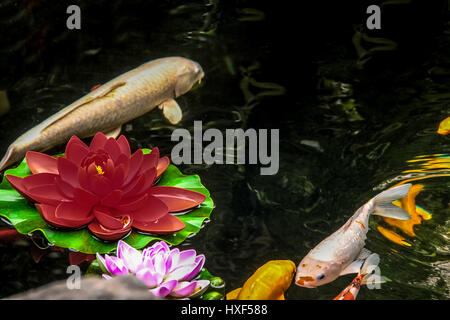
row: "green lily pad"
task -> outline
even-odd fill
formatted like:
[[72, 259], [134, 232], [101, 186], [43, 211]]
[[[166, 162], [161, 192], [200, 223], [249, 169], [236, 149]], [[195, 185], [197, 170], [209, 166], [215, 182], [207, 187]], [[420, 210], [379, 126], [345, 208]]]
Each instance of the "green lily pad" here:
[[210, 284], [208, 288], [198, 299], [201, 300], [224, 300], [225, 296], [225, 282], [222, 278], [212, 275], [207, 269], [203, 268], [194, 280], [209, 280]]
[[[54, 245], [59, 247], [68, 248], [81, 252], [89, 254], [100, 253], [107, 253], [116, 249], [117, 241], [111, 242], [102, 241], [94, 237], [87, 228], [75, 231], [67, 231], [57, 230], [48, 225], [36, 209], [34, 205], [30, 203], [13, 188], [5, 177], [0, 184], [0, 215], [9, 220], [19, 233], [25, 234], [29, 234], [37, 231], [41, 231], [48, 241]], [[209, 218], [214, 206], [214, 204], [209, 192], [202, 184], [198, 175], [185, 175], [180, 172], [178, 168], [171, 164], [165, 171], [156, 185], [161, 186], [170, 186], [179, 187], [199, 192], [206, 195], [206, 200], [197, 208], [183, 215], [176, 216], [187, 225], [184, 229], [172, 234], [158, 236], [139, 233], [134, 230], [123, 240], [130, 245], [138, 249], [143, 248], [151, 242], [162, 240], [172, 245], [177, 245], [183, 242], [189, 235], [199, 232], [204, 220]], [[17, 168], [7, 170], [4, 175], [8, 174], [20, 177], [32, 175], [24, 159]], [[143, 149], [144, 154], [150, 153], [151, 149]]]

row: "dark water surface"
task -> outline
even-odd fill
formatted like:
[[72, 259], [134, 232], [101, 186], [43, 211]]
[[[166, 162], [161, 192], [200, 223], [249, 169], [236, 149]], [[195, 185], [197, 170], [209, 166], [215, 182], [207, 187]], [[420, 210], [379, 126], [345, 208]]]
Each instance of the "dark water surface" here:
[[[0, 23], [2, 30], [0, 90], [7, 92], [12, 110], [0, 117], [0, 150], [2, 154], [15, 138], [47, 117], [87, 93], [91, 88], [152, 59], [174, 55], [188, 57], [200, 63], [207, 74], [201, 86], [177, 99], [183, 111], [183, 121], [177, 126], [169, 125], [157, 109], [123, 126], [123, 131], [134, 148], [159, 146], [162, 155], [169, 155], [175, 143], [170, 138], [172, 130], [183, 127], [193, 131], [193, 120], [201, 120], [204, 128], [280, 128], [280, 170], [275, 176], [261, 176], [257, 165], [180, 165], [185, 174], [198, 174], [211, 193], [216, 205], [209, 223], [181, 246], [206, 254], [206, 268], [226, 280], [227, 292], [238, 287], [260, 266], [272, 259], [290, 259], [296, 263], [319, 242], [342, 225], [354, 211], [376, 194], [397, 183], [411, 178], [428, 177], [412, 182], [423, 184], [425, 189], [417, 196], [417, 204], [432, 214], [432, 218], [414, 227], [415, 237], [389, 225], [380, 217], [372, 217], [366, 247], [381, 256], [380, 272], [391, 280], [376, 290], [361, 289], [358, 299], [450, 299], [450, 237], [449, 178], [433, 174], [450, 174], [450, 138], [436, 133], [439, 123], [450, 115], [450, 29], [446, 1], [413, 1], [409, 4], [391, 4], [384, 7], [382, 30], [375, 32], [364, 29], [366, 1], [354, 1], [352, 6], [319, 2], [294, 8], [282, 1], [270, 5], [255, 1], [57, 1], [4, 1], [0, 4]], [[48, 252], [38, 249], [30, 240], [0, 241], [0, 298], [67, 277], [68, 252]], [[351, 281], [352, 274], [316, 289], [301, 288], [293, 284], [287, 292], [286, 299], [332, 299]], [[82, 7], [82, 30], [70, 31], [65, 27], [67, 5], [75, 3]], [[411, 246], [402, 246], [387, 239], [376, 229], [379, 225], [404, 237]], [[358, 42], [368, 53], [357, 55]], [[53, 154], [64, 151], [62, 146], [48, 152]], [[390, 39], [381, 44], [372, 38]], [[438, 160], [445, 165], [431, 167]]]

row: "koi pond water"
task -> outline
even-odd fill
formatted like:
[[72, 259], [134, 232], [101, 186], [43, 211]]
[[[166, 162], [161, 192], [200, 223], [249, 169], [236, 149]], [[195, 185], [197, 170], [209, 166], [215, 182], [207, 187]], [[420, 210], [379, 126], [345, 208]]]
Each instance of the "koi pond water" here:
[[[159, 148], [160, 155], [169, 157], [177, 142], [170, 139], [174, 130], [184, 128], [194, 135], [194, 121], [201, 121], [203, 130], [217, 129], [225, 135], [227, 129], [279, 129], [279, 169], [274, 175], [261, 175], [262, 164], [180, 164], [175, 166], [185, 175], [198, 175], [214, 202], [214, 208], [198, 232], [192, 233], [177, 247], [181, 250], [194, 249], [206, 257], [204, 266], [211, 274], [224, 279], [227, 293], [241, 286], [260, 267], [270, 260], [291, 260], [297, 265], [312, 248], [343, 225], [356, 210], [376, 195], [392, 186], [413, 183], [410, 196], [397, 203], [411, 215], [406, 222], [374, 215], [370, 218], [365, 248], [380, 255], [379, 270], [385, 282], [375, 289], [361, 288], [357, 299], [450, 299], [450, 137], [439, 125], [450, 116], [450, 25], [447, 1], [362, 1], [344, 5], [333, 2], [306, 3], [297, 9], [282, 1], [276, 4], [248, 1], [75, 1], [81, 9], [81, 29], [69, 30], [66, 25], [68, 2], [5, 0], [0, 6], [2, 33], [0, 88], [0, 151], [2, 155], [17, 137], [100, 85], [148, 61], [168, 56], [180, 56], [199, 62], [205, 74], [200, 84], [176, 99], [184, 115], [178, 124], [171, 124], [157, 108], [124, 124], [121, 128], [132, 150]], [[73, 250], [54, 248], [38, 232], [31, 236], [18, 236], [5, 217], [0, 224], [0, 299], [55, 281], [67, 279], [67, 266], [77, 263], [85, 273], [93, 259], [75, 255]], [[291, 284], [284, 295], [286, 299], [334, 299], [352, 280], [355, 275], [347, 274], [328, 284], [311, 289]], [[374, 3], [383, 7], [381, 30], [366, 29], [367, 6]], [[65, 143], [44, 152], [51, 155], [64, 153]], [[226, 154], [236, 151], [225, 149]]]

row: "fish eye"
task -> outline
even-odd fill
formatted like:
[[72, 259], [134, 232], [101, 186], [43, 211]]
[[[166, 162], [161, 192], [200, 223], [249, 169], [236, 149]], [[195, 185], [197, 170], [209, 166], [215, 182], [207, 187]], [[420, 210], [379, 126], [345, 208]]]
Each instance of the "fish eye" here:
[[317, 277], [317, 279], [321, 280], [322, 279], [326, 276], [324, 274], [320, 273]]

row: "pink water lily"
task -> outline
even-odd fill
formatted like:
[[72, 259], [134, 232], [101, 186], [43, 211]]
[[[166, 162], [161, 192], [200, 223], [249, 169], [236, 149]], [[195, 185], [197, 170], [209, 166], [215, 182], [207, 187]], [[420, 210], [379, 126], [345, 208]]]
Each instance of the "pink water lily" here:
[[158, 242], [152, 246], [145, 249], [141, 252], [137, 250], [120, 240], [117, 247], [116, 256], [110, 256], [105, 253], [104, 257], [97, 253], [97, 258], [103, 269], [109, 273], [102, 276], [108, 279], [115, 275], [133, 274], [140, 280], [149, 287], [150, 292], [159, 297], [188, 298], [192, 298], [201, 295], [208, 287], [210, 283], [209, 280], [193, 280], [201, 270], [205, 261], [205, 257], [203, 254], [197, 255], [194, 249], [182, 251], [176, 248], [171, 250], [164, 241]]

